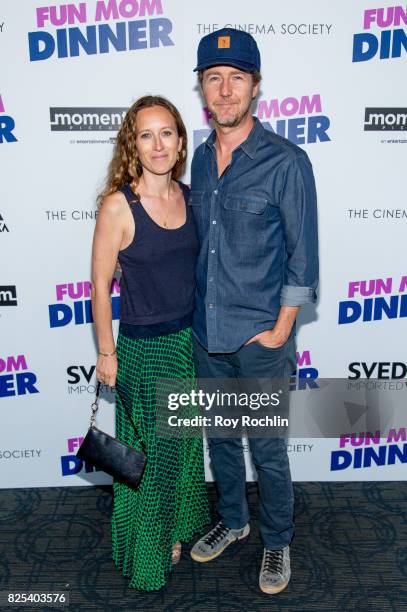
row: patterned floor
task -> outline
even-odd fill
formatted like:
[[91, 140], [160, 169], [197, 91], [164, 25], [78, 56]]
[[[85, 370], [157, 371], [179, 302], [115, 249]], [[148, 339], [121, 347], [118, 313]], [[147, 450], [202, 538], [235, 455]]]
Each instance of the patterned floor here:
[[[110, 554], [110, 518], [112, 506], [111, 487], [94, 487], [10, 490], [0, 491], [0, 591], [68, 591], [70, 595], [69, 611], [86, 611], [233, 612], [246, 612], [291, 610], [301, 612], [317, 610], [330, 611], [407, 611], [407, 482], [394, 483], [303, 483], [295, 485], [296, 505], [296, 535], [291, 548], [293, 578], [288, 588], [278, 596], [266, 596], [257, 589], [258, 573], [262, 550], [258, 537], [256, 505], [257, 495], [255, 485], [248, 485], [252, 532], [248, 540], [230, 547], [219, 559], [207, 564], [193, 563], [186, 550], [167, 587], [156, 593], [145, 593], [127, 589], [126, 582], [113, 566]], [[210, 496], [214, 502], [215, 493], [211, 485]], [[41, 610], [57, 610], [62, 608], [46, 607]], [[14, 610], [33, 609], [14, 606]]]

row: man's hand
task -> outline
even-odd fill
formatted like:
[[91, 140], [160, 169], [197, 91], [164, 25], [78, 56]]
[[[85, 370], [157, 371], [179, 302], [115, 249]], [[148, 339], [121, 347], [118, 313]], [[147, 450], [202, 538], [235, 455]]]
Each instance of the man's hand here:
[[254, 342], [257, 342], [264, 346], [268, 348], [279, 348], [284, 345], [288, 338], [291, 330], [291, 328], [288, 332], [284, 331], [276, 330], [276, 327], [271, 330], [267, 330], [258, 334], [249, 340], [246, 344], [250, 344]]
[[261, 332], [249, 340], [246, 344], [257, 342], [268, 348], [279, 348], [283, 346], [287, 340], [290, 334], [300, 307], [285, 306], [281, 306], [276, 324], [272, 329]]

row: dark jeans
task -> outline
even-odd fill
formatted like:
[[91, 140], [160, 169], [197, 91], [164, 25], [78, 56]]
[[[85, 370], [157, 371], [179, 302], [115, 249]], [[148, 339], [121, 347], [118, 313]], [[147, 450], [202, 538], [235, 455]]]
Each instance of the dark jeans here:
[[[293, 512], [293, 491], [285, 439], [273, 437], [253, 438], [248, 437], [252, 459], [257, 473], [260, 498], [259, 520], [261, 536], [265, 547], [272, 549], [280, 549], [289, 544], [294, 533]], [[235, 353], [227, 354], [210, 354], [194, 339], [194, 356], [199, 378], [288, 378], [296, 368], [295, 349], [295, 335], [294, 330], [287, 341], [281, 348], [271, 349], [264, 347], [257, 342], [244, 346]], [[242, 438], [222, 438], [214, 437], [208, 439], [211, 466], [218, 486], [219, 498], [217, 509], [226, 527], [237, 529], [242, 528], [249, 521], [249, 515], [246, 497], [246, 476]]]

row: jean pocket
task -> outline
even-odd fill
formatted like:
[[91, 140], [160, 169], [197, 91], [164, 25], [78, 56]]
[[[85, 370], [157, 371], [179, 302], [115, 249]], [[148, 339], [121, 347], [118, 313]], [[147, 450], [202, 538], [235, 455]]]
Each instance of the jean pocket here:
[[260, 340], [256, 340], [253, 344], [257, 344], [258, 345], [262, 348], [266, 350], [278, 352], [276, 351], [280, 351], [286, 347], [293, 338], [295, 338], [296, 332], [296, 327], [295, 322], [292, 327], [289, 335], [287, 339], [281, 346], [275, 347], [270, 347], [260, 342]]
[[286, 345], [287, 341], [282, 344], [281, 346], [275, 347], [270, 347], [266, 345], [265, 345], [258, 340], [257, 340], [252, 344], [255, 344], [266, 350], [273, 351], [278, 351], [284, 349], [285, 345]]

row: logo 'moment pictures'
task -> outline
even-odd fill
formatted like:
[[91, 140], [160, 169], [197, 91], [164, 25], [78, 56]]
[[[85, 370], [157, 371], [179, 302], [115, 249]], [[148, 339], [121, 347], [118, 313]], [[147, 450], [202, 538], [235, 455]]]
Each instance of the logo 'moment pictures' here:
[[0, 286], [0, 306], [17, 306], [17, 297], [16, 286]]
[[128, 108], [116, 107], [102, 107], [98, 108], [94, 107], [52, 107], [50, 110], [50, 123], [51, 131], [118, 131]]
[[403, 131], [407, 129], [407, 108], [365, 108], [365, 116], [364, 131]]
[[[390, 6], [392, 7], [365, 9], [363, 19], [363, 27], [365, 32], [355, 34], [353, 38], [353, 52], [352, 61], [357, 62], [368, 61], [378, 56], [380, 60], [394, 58], [399, 58], [407, 52], [407, 33], [406, 29], [400, 26], [407, 24], [407, 8], [400, 6]], [[371, 33], [372, 28], [381, 29], [375, 34]]]
[[[149, 48], [175, 45], [170, 36], [172, 29], [172, 22], [164, 17], [144, 18], [163, 14], [162, 0], [98, 0], [95, 4], [82, 2], [77, 5], [67, 4], [37, 7], [36, 12], [36, 26], [40, 29], [28, 33], [29, 55], [31, 61], [46, 60], [55, 55], [59, 59], [84, 55], [106, 54], [112, 52], [134, 51]], [[52, 33], [43, 29], [47, 27], [52, 29]], [[115, 20], [115, 24], [102, 23]], [[85, 27], [79, 27], [73, 24], [79, 24]], [[133, 19], [139, 16], [143, 19]]]

